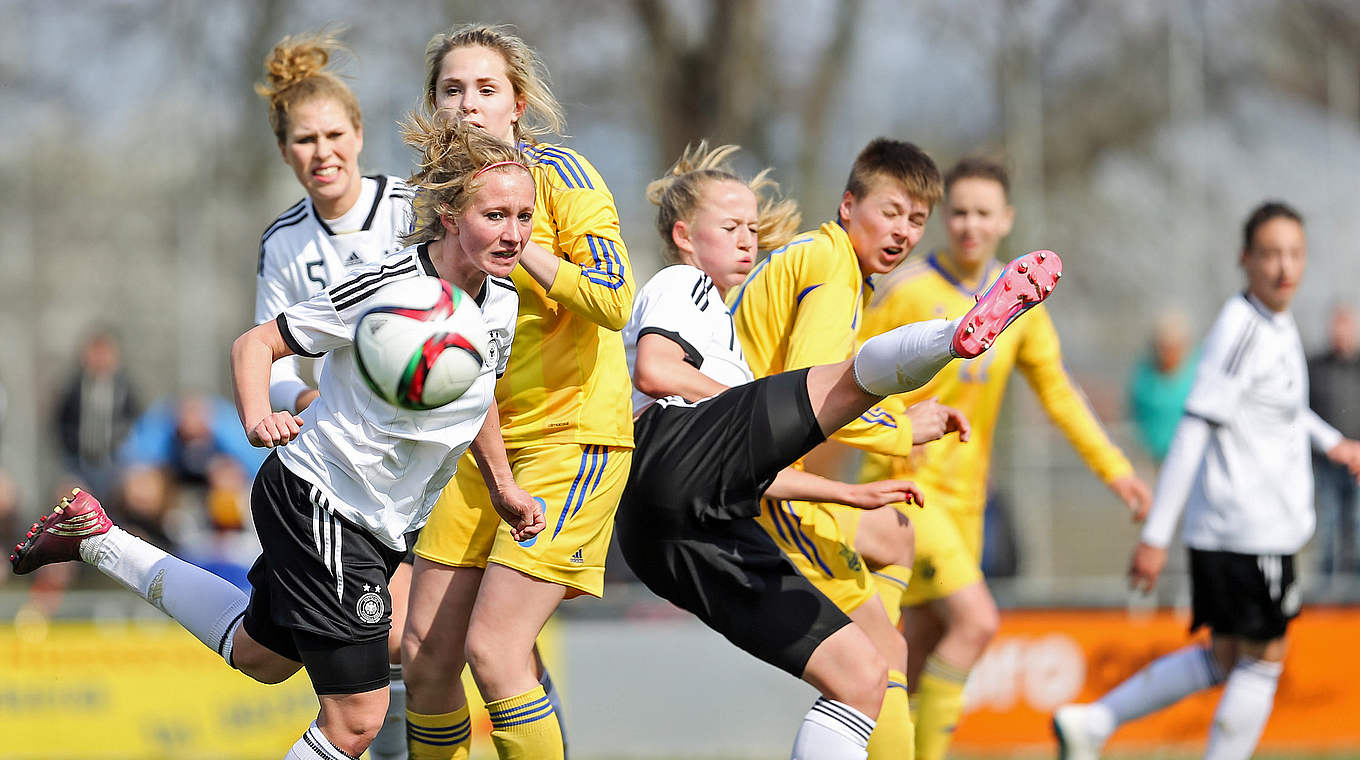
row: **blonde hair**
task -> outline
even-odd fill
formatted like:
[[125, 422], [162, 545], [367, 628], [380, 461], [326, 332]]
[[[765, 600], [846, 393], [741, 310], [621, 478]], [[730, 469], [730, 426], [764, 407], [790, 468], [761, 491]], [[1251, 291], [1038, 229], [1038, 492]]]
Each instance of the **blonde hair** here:
[[266, 57], [264, 81], [255, 84], [255, 92], [268, 102], [270, 125], [279, 143], [285, 143], [288, 130], [288, 116], [291, 109], [305, 102], [320, 98], [330, 98], [341, 104], [357, 132], [362, 129], [362, 116], [358, 101], [348, 86], [327, 67], [337, 53], [348, 52], [339, 39], [340, 29], [324, 29], [317, 32], [287, 36], [278, 42]]
[[466, 24], [435, 35], [427, 45], [425, 54], [426, 68], [424, 103], [430, 114], [435, 113], [438, 79], [443, 60], [452, 50], [468, 47], [484, 47], [498, 52], [505, 61], [508, 77], [517, 100], [524, 100], [525, 114], [513, 125], [515, 142], [537, 142], [536, 138], [550, 134], [562, 135], [565, 130], [565, 119], [562, 108], [551, 91], [547, 72], [534, 50], [513, 32], [513, 26], [503, 25]]
[[783, 246], [796, 234], [801, 218], [796, 201], [778, 196], [778, 184], [771, 178], [771, 168], [764, 169], [748, 182], [733, 171], [726, 160], [741, 148], [736, 145], [722, 145], [710, 150], [705, 139], [695, 145], [688, 146], [673, 166], [660, 178], [649, 183], [646, 189], [647, 199], [658, 207], [657, 230], [666, 248], [666, 257], [673, 262], [679, 261], [680, 255], [672, 234], [675, 223], [690, 218], [699, 204], [705, 184], [715, 181], [732, 181], [745, 185], [755, 193], [758, 203], [757, 241], [761, 250], [772, 250]]
[[417, 168], [407, 182], [418, 190], [413, 201], [414, 221], [412, 231], [402, 238], [406, 245], [440, 238], [443, 231], [441, 220], [458, 216], [468, 205], [483, 183], [477, 174], [494, 164], [508, 162], [518, 163], [527, 169], [528, 161], [518, 148], [478, 128], [459, 120], [450, 121], [412, 112], [398, 125], [404, 143], [418, 151]]

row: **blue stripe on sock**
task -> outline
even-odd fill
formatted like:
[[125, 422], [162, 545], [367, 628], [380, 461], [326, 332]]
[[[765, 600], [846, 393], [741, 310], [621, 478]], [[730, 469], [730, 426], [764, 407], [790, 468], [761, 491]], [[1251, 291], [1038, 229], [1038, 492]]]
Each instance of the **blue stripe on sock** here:
[[494, 723], [501, 719], [513, 718], [518, 717], [546, 706], [551, 707], [546, 695], [526, 704], [494, 711], [488, 709], [488, 715]]

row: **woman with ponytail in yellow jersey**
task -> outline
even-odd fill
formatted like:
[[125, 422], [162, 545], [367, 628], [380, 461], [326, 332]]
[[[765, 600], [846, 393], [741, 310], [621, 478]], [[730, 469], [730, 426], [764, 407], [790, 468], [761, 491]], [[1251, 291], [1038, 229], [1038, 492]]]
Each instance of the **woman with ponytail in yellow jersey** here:
[[[408, 744], [412, 759], [467, 757], [471, 731], [459, 673], [469, 664], [492, 718], [492, 740], [501, 758], [562, 758], [565, 752], [550, 681], [535, 658], [534, 640], [561, 600], [582, 594], [600, 596], [613, 518], [631, 464], [632, 417], [626, 402], [631, 390], [620, 331], [630, 316], [634, 284], [612, 196], [588, 160], [568, 148], [534, 142], [538, 136], [562, 131], [564, 120], [533, 50], [503, 27], [471, 25], [434, 36], [426, 50], [425, 106], [445, 118], [459, 119], [521, 144], [532, 161], [538, 201], [532, 239], [512, 277], [521, 301], [509, 370], [497, 385], [497, 403], [507, 460], [460, 463], [460, 474], [446, 488], [415, 549], [417, 556], [403, 653], [408, 675]], [[492, 502], [520, 504], [540, 499], [548, 525], [534, 540], [516, 542], [492, 509]]]

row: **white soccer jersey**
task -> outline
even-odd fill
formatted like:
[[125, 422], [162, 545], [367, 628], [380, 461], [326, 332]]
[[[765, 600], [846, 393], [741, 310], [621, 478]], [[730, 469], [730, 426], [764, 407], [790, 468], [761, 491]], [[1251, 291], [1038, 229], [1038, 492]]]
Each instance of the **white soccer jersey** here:
[[[731, 315], [710, 277], [697, 268], [687, 265], [673, 265], [656, 273], [637, 294], [630, 320], [622, 331], [630, 374], [635, 370], [638, 340], [644, 335], [656, 333], [673, 341], [685, 350], [685, 360], [711, 379], [730, 387], [753, 381], [753, 376], [736, 335]], [[655, 399], [634, 388], [633, 398], [634, 412], [639, 411]]]
[[[261, 239], [258, 263], [255, 324], [270, 321], [287, 308], [344, 279], [351, 270], [376, 262], [404, 247], [400, 238], [411, 229], [413, 189], [396, 176], [379, 175], [361, 177], [361, 195], [351, 209], [336, 220], [322, 220], [309, 197], [303, 199], [279, 216], [265, 231]], [[316, 388], [321, 367], [318, 362], [302, 357], [290, 357], [275, 364], [271, 377], [271, 403], [275, 409], [293, 409], [297, 394], [307, 387]]]
[[[1183, 471], [1189, 480], [1183, 540], [1191, 548], [1252, 554], [1288, 555], [1298, 552], [1311, 536], [1315, 525], [1310, 444], [1324, 451], [1337, 443], [1342, 436], [1309, 409], [1306, 362], [1297, 328], [1290, 313], [1273, 313], [1254, 297], [1239, 295], [1228, 300], [1204, 342], [1195, 383], [1185, 405], [1185, 414], [1207, 422], [1207, 442], [1198, 447], [1198, 466], [1183, 467], [1169, 460], [1164, 467], [1164, 477]], [[1144, 531], [1144, 541], [1163, 546], [1169, 541], [1179, 504], [1163, 504], [1160, 497]], [[1159, 483], [1158, 495], [1178, 492], [1174, 484]]]
[[440, 492], [455, 472], [457, 461], [477, 434], [494, 399], [494, 384], [507, 365], [518, 308], [518, 296], [509, 279], [489, 278], [476, 300], [491, 336], [492, 355], [469, 390], [452, 403], [429, 411], [411, 411], [392, 406], [368, 389], [358, 369], [353, 342], [354, 326], [367, 310], [369, 301], [382, 285], [409, 278], [438, 276], [423, 243], [356, 271], [345, 281], [283, 311], [276, 321], [288, 346], [303, 356], [327, 356], [320, 379], [320, 395], [301, 415], [304, 421], [299, 437], [277, 451], [287, 469], [317, 487], [334, 513], [364, 528], [392, 549], [405, 550], [404, 533], [423, 526]]

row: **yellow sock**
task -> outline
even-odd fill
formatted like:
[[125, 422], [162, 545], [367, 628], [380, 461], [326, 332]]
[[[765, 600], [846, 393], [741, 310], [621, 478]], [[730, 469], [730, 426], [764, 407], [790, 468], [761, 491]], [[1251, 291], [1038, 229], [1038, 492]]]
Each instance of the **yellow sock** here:
[[872, 571], [873, 577], [878, 594], [884, 605], [893, 626], [897, 627], [901, 617], [902, 600], [913, 573], [913, 568], [897, 565], [888, 565]]
[[915, 753], [915, 730], [911, 716], [905, 674], [895, 670], [889, 670], [887, 688], [876, 724], [868, 744], [868, 760], [886, 760], [890, 758], [898, 760], [913, 760]]
[[470, 751], [471, 739], [471, 726], [468, 706], [464, 706], [450, 713], [428, 715], [406, 710], [408, 752], [410, 760], [468, 760]]
[[918, 684], [917, 707], [916, 755], [919, 760], [941, 760], [945, 757], [963, 708], [963, 694], [968, 671], [944, 662], [932, 654], [926, 661]]
[[564, 752], [558, 718], [541, 685], [536, 685], [533, 689], [520, 695], [487, 703], [487, 710], [492, 723], [491, 737], [500, 760], [563, 760]]

